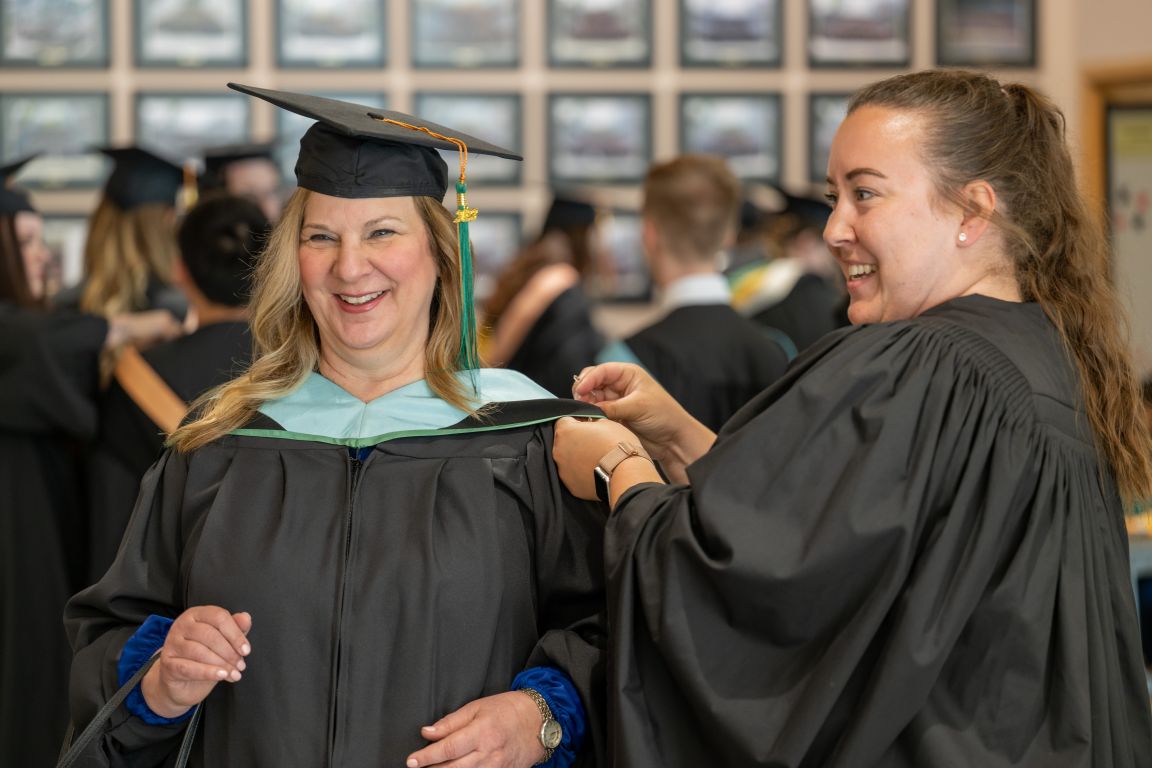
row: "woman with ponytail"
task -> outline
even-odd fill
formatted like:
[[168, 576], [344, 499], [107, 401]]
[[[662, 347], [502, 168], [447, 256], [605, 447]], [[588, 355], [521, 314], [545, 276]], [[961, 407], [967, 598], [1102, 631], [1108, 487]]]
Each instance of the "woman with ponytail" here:
[[[101, 580], [69, 602], [66, 623], [75, 653], [71, 684], [73, 725], [83, 729], [119, 687], [128, 698], [74, 750], [140, 766], [166, 765], [179, 757], [182, 735], [193, 735], [192, 765], [400, 766], [481, 765], [504, 767], [594, 765], [599, 742], [602, 511], [565, 492], [550, 457], [553, 421], [566, 414], [596, 413], [590, 406], [554, 398], [519, 373], [478, 369], [472, 302], [465, 169], [469, 152], [520, 159], [513, 153], [410, 116], [307, 95], [236, 86], [239, 90], [315, 120], [300, 142], [298, 186], [256, 264], [250, 308], [254, 355], [248, 371], [201, 398], [146, 477], [115, 561]], [[441, 203], [451, 179], [439, 148], [460, 151], [456, 219]]]
[[[616, 421], [558, 423], [554, 452], [564, 481], [577, 496], [594, 497], [594, 467], [613, 510], [605, 538], [612, 645], [609, 730], [615, 764], [678, 766], [1147, 766], [1152, 758], [1152, 725], [1129, 572], [1124, 509], [1152, 492], [1152, 449], [1108, 271], [1108, 243], [1078, 191], [1059, 109], [1035, 90], [966, 71], [928, 71], [893, 77], [856, 93], [830, 151], [827, 190], [833, 212], [823, 235], [847, 279], [852, 327], [826, 337], [794, 362], [788, 374], [713, 434], [689, 416], [639, 368], [610, 364], [584, 370], [573, 391]], [[662, 463], [667, 485], [645, 454]]]

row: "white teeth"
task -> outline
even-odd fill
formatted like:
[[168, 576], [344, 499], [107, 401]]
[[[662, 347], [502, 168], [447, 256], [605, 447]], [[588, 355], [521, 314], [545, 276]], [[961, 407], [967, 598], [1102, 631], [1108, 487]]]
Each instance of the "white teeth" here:
[[385, 291], [379, 291], [374, 293], [361, 296], [351, 296], [340, 294], [339, 297], [344, 302], [354, 305], [361, 305], [374, 300], [383, 294]]
[[853, 264], [848, 266], [848, 274], [849, 278], [858, 278], [877, 272], [876, 264]]

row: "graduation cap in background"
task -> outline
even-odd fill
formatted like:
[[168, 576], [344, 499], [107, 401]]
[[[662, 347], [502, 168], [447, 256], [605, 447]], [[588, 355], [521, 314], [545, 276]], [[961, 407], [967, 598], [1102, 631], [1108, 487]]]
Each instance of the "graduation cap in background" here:
[[12, 186], [12, 179], [24, 166], [40, 154], [37, 153], [9, 163], [0, 167], [0, 215], [13, 215], [20, 212], [38, 212], [32, 204], [29, 195], [24, 191]]
[[113, 171], [105, 183], [104, 194], [123, 210], [130, 210], [148, 204], [160, 203], [177, 206], [177, 193], [183, 188], [187, 189], [185, 168], [155, 152], [134, 145], [123, 147], [100, 147], [99, 151], [113, 160]]
[[564, 192], [557, 192], [545, 217], [541, 230], [541, 234], [556, 230], [563, 230], [590, 227], [596, 220], [596, 209], [593, 204], [585, 200]]
[[206, 148], [203, 153], [204, 168], [200, 178], [200, 189], [204, 191], [226, 187], [224, 170], [231, 164], [248, 160], [265, 160], [274, 163], [274, 143], [247, 143], [245, 144], [233, 144]]
[[407, 114], [333, 99], [230, 83], [228, 87], [317, 121], [302, 136], [295, 171], [299, 187], [335, 197], [352, 198], [427, 196], [442, 200], [449, 186], [447, 165], [436, 149], [459, 151], [460, 167], [456, 182], [457, 204], [455, 221], [458, 227], [463, 308], [460, 365], [469, 371], [479, 367], [473, 294], [473, 270], [467, 224], [476, 218], [477, 210], [466, 207], [466, 171], [469, 152], [522, 160], [520, 155], [458, 131]]

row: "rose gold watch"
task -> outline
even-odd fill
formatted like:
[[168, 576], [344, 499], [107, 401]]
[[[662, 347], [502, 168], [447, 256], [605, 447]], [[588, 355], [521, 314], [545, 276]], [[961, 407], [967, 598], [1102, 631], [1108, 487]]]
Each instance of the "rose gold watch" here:
[[597, 496], [602, 502], [609, 503], [609, 482], [613, 473], [620, 463], [626, 459], [637, 455], [650, 461], [651, 459], [643, 448], [638, 444], [627, 441], [621, 441], [600, 459], [594, 469], [594, 480]]

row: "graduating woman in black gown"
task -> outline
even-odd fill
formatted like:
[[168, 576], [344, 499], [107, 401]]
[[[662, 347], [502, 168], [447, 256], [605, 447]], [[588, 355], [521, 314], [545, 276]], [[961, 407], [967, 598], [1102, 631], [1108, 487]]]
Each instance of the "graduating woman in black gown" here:
[[82, 485], [82, 447], [96, 432], [97, 362], [101, 351], [127, 341], [139, 342], [177, 335], [180, 327], [166, 311], [106, 318], [77, 313], [49, 311], [45, 294], [51, 255], [43, 241], [43, 221], [27, 194], [4, 184], [28, 159], [0, 167], [0, 766], [49, 765], [56, 754], [65, 727], [68, 651], [60, 615], [68, 595], [82, 586], [86, 550]]
[[[476, 370], [467, 249], [441, 200], [450, 180], [438, 147], [517, 157], [504, 150], [406, 115], [305, 95], [234, 86], [317, 121], [303, 137], [296, 172], [299, 184], [257, 264], [251, 308], [255, 353], [250, 370], [203, 398], [196, 418], [173, 434], [169, 449], [148, 473], [116, 559], [102, 580], [70, 602], [65, 618], [73, 645], [72, 713], [79, 728], [152, 657], [156, 659], [92, 747], [106, 758], [125, 756], [135, 765], [160, 765], [173, 757], [195, 711], [203, 721], [191, 757], [194, 765], [425, 766], [442, 764], [508, 766], [595, 764], [600, 737], [602, 512], [565, 492], [550, 458], [552, 422], [561, 415], [596, 410], [570, 400], [556, 400], [517, 372]], [[469, 221], [462, 188], [467, 155], [462, 151], [457, 223]]]
[[[1123, 500], [1149, 496], [1152, 453], [1107, 271], [1108, 245], [1078, 192], [1059, 110], [1034, 90], [965, 71], [927, 71], [885, 80], [856, 94], [831, 149], [827, 187], [833, 211], [824, 235], [846, 276], [854, 328], [830, 334], [797, 359], [787, 375], [713, 434], [691, 418], [635, 366], [607, 365], [585, 371], [573, 390], [625, 424], [561, 422], [554, 448], [564, 482], [578, 495], [593, 497], [593, 466], [600, 465], [613, 508], [605, 541], [611, 627], [610, 741], [615, 764], [635, 766], [1147, 766], [1152, 758], [1152, 729], [1130, 581]], [[645, 456], [645, 447], [675, 482], [665, 485]]]

